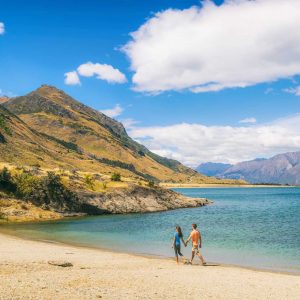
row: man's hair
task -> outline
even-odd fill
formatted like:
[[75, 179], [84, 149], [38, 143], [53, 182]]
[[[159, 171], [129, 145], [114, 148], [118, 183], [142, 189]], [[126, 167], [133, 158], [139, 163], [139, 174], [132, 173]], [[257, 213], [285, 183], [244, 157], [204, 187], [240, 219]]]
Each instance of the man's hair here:
[[192, 226], [195, 230], [197, 228], [197, 224], [193, 223]]

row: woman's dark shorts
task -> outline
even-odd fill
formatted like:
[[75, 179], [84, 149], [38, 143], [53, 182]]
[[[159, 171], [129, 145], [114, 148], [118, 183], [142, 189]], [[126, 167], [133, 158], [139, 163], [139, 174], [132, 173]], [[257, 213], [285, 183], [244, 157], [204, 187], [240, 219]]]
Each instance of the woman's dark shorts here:
[[183, 256], [183, 254], [181, 252], [180, 245], [176, 245], [176, 243], [174, 246], [175, 256], [179, 256], [177, 255]]

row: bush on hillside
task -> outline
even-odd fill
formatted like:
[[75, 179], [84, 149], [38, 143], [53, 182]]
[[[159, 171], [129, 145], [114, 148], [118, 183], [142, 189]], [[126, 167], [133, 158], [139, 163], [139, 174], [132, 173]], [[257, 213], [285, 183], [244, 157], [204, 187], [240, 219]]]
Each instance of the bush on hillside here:
[[34, 187], [31, 191], [26, 197], [26, 198], [31, 200], [34, 204], [47, 208], [51, 207], [58, 210], [63, 210], [67, 209], [76, 210], [77, 202], [77, 198], [76, 194], [71, 191], [64, 186], [59, 175], [57, 175], [53, 172], [48, 172], [47, 176], [42, 178], [37, 181]]
[[0, 189], [4, 190], [4, 191], [13, 193], [15, 197], [29, 201], [40, 207], [46, 208], [50, 208], [61, 211], [66, 210], [71, 210], [76, 211], [78, 207], [78, 200], [77, 195], [64, 186], [59, 175], [57, 175], [53, 172], [48, 172], [47, 176], [41, 177], [36, 176], [29, 172], [24, 171], [14, 176], [12, 176], [8, 169], [5, 168], [0, 171]]
[[9, 170], [5, 167], [0, 171], [0, 189], [5, 191], [8, 192], [14, 193], [16, 190], [16, 185], [13, 180], [13, 178]]
[[5, 133], [9, 135], [12, 135], [10, 128], [7, 126], [6, 121], [4, 116], [0, 114], [0, 129], [4, 130]]
[[86, 186], [90, 189], [94, 191], [95, 189], [95, 181], [93, 177], [91, 176], [93, 175], [87, 174], [86, 174], [84, 179]]
[[147, 186], [148, 184], [148, 187], [154, 188], [155, 186], [155, 185], [154, 181], [148, 181]]
[[18, 174], [14, 177], [14, 181], [16, 185], [16, 196], [19, 198], [24, 199], [28, 199], [29, 195], [30, 195], [37, 185], [39, 181], [38, 177], [35, 176], [28, 172], [24, 172], [24, 170], [22, 173]]
[[121, 181], [121, 177], [120, 173], [113, 173], [111, 177], [111, 180], [114, 181]]

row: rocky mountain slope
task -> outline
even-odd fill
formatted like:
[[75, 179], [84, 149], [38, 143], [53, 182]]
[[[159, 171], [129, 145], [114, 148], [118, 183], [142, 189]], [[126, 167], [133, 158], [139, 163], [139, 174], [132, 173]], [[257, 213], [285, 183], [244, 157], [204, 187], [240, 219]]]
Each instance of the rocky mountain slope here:
[[[204, 176], [174, 160], [169, 159], [156, 155], [140, 144], [131, 139], [127, 134], [122, 124], [91, 108], [73, 99], [62, 91], [50, 86], [44, 85], [38, 89], [24, 96], [12, 98], [3, 102], [2, 114], [10, 117], [5, 121], [12, 124], [12, 136], [5, 136], [7, 143], [0, 144], [1, 161], [6, 161], [16, 164], [39, 165], [44, 168], [57, 167], [70, 170], [74, 169], [91, 172], [99, 172], [109, 174], [116, 170], [124, 176], [157, 181], [212, 183], [220, 182], [220, 180]], [[7, 110], [18, 116], [12, 116]]]
[[[274, 183], [279, 184], [300, 185], [300, 151], [298, 152], [294, 152], [279, 154], [268, 159], [257, 159], [250, 161], [241, 162], [231, 166], [227, 167], [224, 165], [225, 170], [218, 172], [214, 172], [213, 175], [221, 178], [225, 178], [242, 179], [247, 181], [251, 183]], [[205, 171], [203, 167], [199, 168], [203, 171]], [[218, 170], [219, 163], [215, 169]]]

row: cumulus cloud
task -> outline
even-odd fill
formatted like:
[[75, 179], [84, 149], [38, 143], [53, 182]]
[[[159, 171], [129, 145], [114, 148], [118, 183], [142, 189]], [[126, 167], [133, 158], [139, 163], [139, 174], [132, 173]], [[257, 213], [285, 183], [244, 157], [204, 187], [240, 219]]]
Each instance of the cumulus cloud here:
[[234, 163], [259, 157], [269, 157], [281, 153], [300, 150], [300, 113], [266, 124], [250, 126], [208, 126], [200, 124], [192, 124], [184, 123], [160, 127], [134, 127], [128, 130], [131, 137], [142, 143], [154, 152], [161, 155], [178, 160], [189, 166], [196, 167], [199, 163], [208, 161], [217, 162], [225, 162]]
[[285, 91], [285, 92], [293, 94], [297, 96], [300, 96], [300, 86], [296, 86], [298, 87], [284, 89], [283, 91]]
[[239, 121], [239, 123], [241, 123], [248, 124], [246, 123], [251, 124], [252, 124], [257, 122], [256, 118], [252, 117], [248, 118], [246, 118]]
[[80, 65], [77, 69], [78, 73], [82, 76], [87, 77], [91, 77], [96, 76], [97, 79], [105, 80], [110, 83], [124, 83], [127, 81], [125, 75], [117, 69], [111, 66], [111, 65], [88, 62], [87, 63]]
[[64, 82], [66, 83], [64, 84], [71, 85], [80, 85], [81, 83], [78, 75], [76, 71], [70, 71], [72, 72], [68, 72], [64, 74], [65, 78]]
[[0, 22], [0, 35], [4, 34], [5, 30], [5, 27], [3, 22]]
[[217, 91], [228, 88], [241, 88], [265, 82], [270, 82], [300, 74], [300, 33], [295, 29], [300, 27], [300, 0], [258, 0], [254, 1], [242, 0], [225, 0], [224, 4], [217, 6], [211, 1], [204, 1], [202, 6], [194, 6], [185, 10], [169, 9], [158, 13], [148, 20], [135, 32], [131, 33], [132, 39], [122, 48], [131, 61], [131, 68], [134, 72], [133, 79], [134, 89], [138, 91], [157, 93], [169, 90], [177, 90], [188, 89], [196, 93], [212, 91]]
[[121, 115], [124, 110], [118, 103], [114, 108], [108, 109], [104, 109], [99, 111], [106, 115], [112, 118], [114, 118], [120, 115]]
[[125, 128], [128, 130], [129, 130], [135, 127], [135, 125], [136, 125], [140, 122], [138, 121], [137, 121], [131, 118], [126, 118], [128, 119], [124, 119], [120, 120]]

